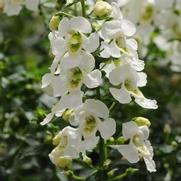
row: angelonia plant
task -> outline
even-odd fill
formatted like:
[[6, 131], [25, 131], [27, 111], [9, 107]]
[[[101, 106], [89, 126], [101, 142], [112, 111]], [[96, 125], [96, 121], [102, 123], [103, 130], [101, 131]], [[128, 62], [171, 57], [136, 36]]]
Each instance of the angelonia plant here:
[[[57, 12], [51, 19], [49, 24], [51, 31], [49, 34], [51, 49], [54, 59], [50, 68], [50, 72], [44, 75], [42, 79], [42, 88], [52, 96], [57, 98], [57, 103], [53, 106], [51, 111], [41, 123], [43, 125], [48, 124], [55, 117], [60, 117], [68, 122], [68, 126], [64, 127], [53, 139], [53, 144], [55, 147], [49, 155], [51, 161], [58, 167], [65, 169], [71, 167], [72, 160], [79, 158], [86, 157], [86, 153], [91, 151], [98, 146], [102, 164], [106, 161], [107, 147], [118, 150], [122, 156], [131, 163], [135, 163], [144, 158], [148, 172], [156, 172], [156, 167], [153, 158], [153, 150], [151, 144], [148, 139], [150, 123], [148, 119], [139, 117], [122, 124], [122, 139], [124, 140], [122, 144], [111, 144], [107, 145], [106, 142], [113, 137], [116, 131], [116, 122], [121, 120], [114, 120], [111, 116], [111, 108], [116, 101], [124, 106], [133, 101], [141, 107], [149, 109], [157, 109], [157, 101], [149, 99], [144, 96], [140, 88], [146, 86], [147, 80], [147, 75], [143, 72], [144, 66], [144, 61], [140, 60], [137, 51], [138, 47], [137, 42], [133, 37], [136, 32], [136, 26], [129, 20], [125, 19], [117, 2], [96, 1], [92, 6], [89, 2], [82, 0], [77, 8], [81, 9], [81, 14], [66, 12]], [[108, 108], [104, 101], [106, 94], [112, 99], [113, 105]], [[103, 96], [102, 92], [105, 85], [108, 85], [108, 92]], [[89, 93], [92, 95], [90, 99]]]
[[[76, 1], [56, 1], [61, 7], [63, 2], [65, 7], [53, 14], [49, 22], [50, 32], [48, 36], [51, 45], [52, 63], [49, 69], [49, 73], [45, 74], [42, 79], [42, 89], [57, 100], [50, 112], [40, 124], [45, 126], [56, 118], [60, 118], [66, 121], [67, 126], [60, 130], [53, 139], [54, 150], [48, 155], [54, 165], [64, 170], [71, 169], [72, 163], [74, 159], [86, 160], [91, 158], [86, 155], [98, 147], [100, 159], [100, 167], [97, 169], [100, 174], [99, 180], [104, 180], [106, 174], [104, 171], [104, 164], [107, 159], [107, 150], [114, 149], [118, 151], [129, 163], [136, 163], [140, 160], [144, 160], [146, 167], [149, 172], [156, 172], [156, 166], [153, 157], [153, 149], [149, 140], [149, 128], [151, 124], [147, 118], [141, 117], [137, 117], [127, 122], [122, 123], [122, 130], [120, 130], [121, 142], [116, 142], [114, 136], [116, 132], [117, 123], [122, 121], [113, 118], [112, 111], [116, 105], [125, 106], [131, 102], [135, 103], [142, 109], [158, 109], [156, 100], [152, 99], [146, 98], [141, 90], [147, 83], [147, 76], [144, 70], [145, 62], [139, 58], [137, 41], [142, 37], [143, 45], [146, 38], [139, 35], [142, 27], [152, 26], [153, 18], [158, 10], [155, 1], [150, 0], [133, 3], [133, 0], [112, 0], [107, 1], [99, 0], [95, 1], [87, 0]], [[40, 0], [0, 0], [0, 8], [8, 15], [18, 15], [23, 7], [33, 11], [37, 11], [40, 4]], [[106, 105], [105, 97], [112, 102], [111, 106]], [[179, 27], [175, 27], [174, 32], [179, 33]], [[163, 32], [166, 25], [162, 25]], [[150, 33], [143, 33], [147, 35]]]

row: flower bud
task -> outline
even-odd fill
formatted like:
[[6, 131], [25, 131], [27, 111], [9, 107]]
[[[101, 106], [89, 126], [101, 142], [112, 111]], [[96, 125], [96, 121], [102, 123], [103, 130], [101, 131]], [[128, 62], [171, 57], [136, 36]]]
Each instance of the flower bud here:
[[57, 16], [53, 16], [50, 21], [49, 24], [49, 28], [53, 31], [57, 30], [60, 20], [61, 19]]
[[61, 139], [61, 137], [58, 133], [53, 139], [53, 145], [56, 146], [60, 143]]
[[66, 156], [62, 156], [58, 158], [57, 162], [57, 166], [62, 169], [67, 170], [65, 169], [70, 169], [72, 164], [72, 160], [71, 157]]
[[0, 12], [4, 7], [4, 0], [0, 0]]
[[164, 127], [164, 128], [163, 132], [167, 134], [170, 134], [171, 132], [171, 128], [169, 124], [165, 124]]
[[148, 126], [148, 127], [152, 124], [150, 122], [147, 118], [141, 117], [140, 117], [133, 118], [133, 121], [136, 122], [137, 125], [140, 126]]
[[100, 1], [96, 2], [96, 3], [94, 7], [94, 15], [96, 15], [96, 16], [101, 18], [102, 17], [106, 17], [110, 15], [112, 11], [112, 6], [108, 3], [104, 1]]

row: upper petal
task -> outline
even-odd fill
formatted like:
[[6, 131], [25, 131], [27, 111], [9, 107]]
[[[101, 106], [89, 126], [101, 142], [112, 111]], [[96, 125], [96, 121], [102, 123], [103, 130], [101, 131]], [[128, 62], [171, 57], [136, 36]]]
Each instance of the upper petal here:
[[98, 126], [98, 128], [102, 137], [102, 138], [107, 139], [109, 139], [116, 131], [116, 123], [114, 119], [110, 118], [107, 119], [103, 121], [99, 121]]
[[91, 33], [92, 29], [90, 22], [85, 18], [83, 17], [77, 16], [79, 17], [73, 17], [70, 21], [70, 28], [71, 30], [75, 30], [83, 33]]
[[97, 69], [93, 71], [88, 74], [84, 77], [84, 84], [89, 88], [95, 88], [101, 85], [102, 83], [102, 76], [101, 71], [100, 71]]
[[84, 104], [84, 108], [86, 111], [94, 114], [98, 117], [103, 118], [105, 119], [109, 117], [109, 110], [106, 105], [102, 102], [98, 100], [92, 99], [87, 99]]

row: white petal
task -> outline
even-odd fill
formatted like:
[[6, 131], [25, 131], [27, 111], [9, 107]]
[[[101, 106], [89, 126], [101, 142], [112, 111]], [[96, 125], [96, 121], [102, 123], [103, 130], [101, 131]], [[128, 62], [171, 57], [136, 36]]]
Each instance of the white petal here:
[[55, 76], [55, 79], [54, 77], [52, 85], [53, 89], [53, 94], [56, 98], [57, 97], [64, 95], [67, 91], [67, 81], [65, 77], [63, 76]]
[[51, 83], [52, 79], [53, 78], [51, 73], [49, 73], [45, 74], [42, 78], [42, 84], [41, 88], [45, 88], [46, 87]]
[[109, 88], [110, 92], [114, 98], [118, 101], [123, 104], [127, 104], [128, 103], [132, 100], [130, 94], [123, 88], [119, 89], [115, 88], [110, 88], [110, 90]]
[[128, 68], [128, 66], [124, 65], [125, 66], [120, 66], [116, 68], [111, 72], [110, 71], [109, 77], [109, 81], [110, 79], [111, 84], [115, 85], [119, 85], [119, 84], [124, 82], [126, 78], [129, 71]]
[[130, 144], [126, 145], [122, 145], [116, 146], [118, 145], [112, 146], [112, 147], [116, 149], [118, 149], [118, 150], [123, 156], [124, 157], [131, 163], [137, 163], [139, 161], [139, 157], [137, 149], [132, 145]]
[[49, 113], [46, 117], [46, 118], [39, 124], [44, 125], [48, 123], [53, 119], [54, 115], [53, 113]]
[[98, 100], [92, 99], [87, 99], [84, 104], [84, 109], [88, 112], [95, 114], [97, 117], [104, 118], [104, 119], [108, 118], [109, 114], [109, 110], [106, 105], [102, 102]]
[[138, 44], [136, 40], [134, 39], [127, 39], [126, 42], [126, 44], [134, 50], [137, 50], [138, 48]]
[[156, 165], [154, 161], [151, 157], [144, 157], [144, 160], [148, 171], [151, 172], [156, 172]]
[[88, 74], [84, 77], [84, 84], [89, 88], [95, 88], [101, 85], [102, 83], [102, 75], [100, 71], [96, 69], [97, 70], [95, 70]]
[[100, 34], [101, 38], [105, 40], [109, 40], [115, 38], [119, 35], [121, 34], [120, 21], [118, 20], [114, 20], [104, 23], [101, 29]]
[[139, 105], [144, 108], [151, 109], [157, 109], [158, 108], [157, 101], [155, 100], [148, 99], [144, 97], [135, 97], [135, 102]]
[[129, 139], [133, 137], [133, 136], [138, 134], [139, 132], [139, 128], [137, 124], [135, 122], [131, 121], [129, 122], [123, 123], [122, 127], [122, 131], [123, 137], [126, 137], [124, 138]]
[[142, 131], [144, 138], [144, 140], [147, 140], [149, 136], [149, 131], [150, 133], [148, 126], [142, 126], [138, 128]]
[[82, 59], [82, 55], [81, 54], [75, 55], [71, 55], [68, 53], [66, 54], [65, 55], [62, 59], [61, 62], [61, 67], [63, 71], [65, 71], [72, 68], [77, 67], [78, 67]]
[[116, 123], [114, 119], [110, 118], [107, 119], [103, 121], [100, 121], [98, 124], [98, 128], [102, 137], [103, 138], [105, 139], [109, 139], [116, 131]]
[[130, 21], [125, 19], [124, 19], [122, 20], [121, 21], [121, 28], [123, 33], [127, 36], [133, 36], [136, 32], [136, 28], [134, 24]]
[[52, 51], [55, 56], [59, 56], [59, 57], [63, 56], [66, 50], [66, 43], [64, 39], [60, 37], [59, 37], [55, 38], [55, 39], [52, 43]]
[[29, 10], [36, 11], [38, 10], [39, 2], [39, 0], [26, 0], [25, 3], [26, 6]]
[[20, 4], [15, 5], [7, 1], [7, 3], [6, 1], [4, 7], [3, 12], [7, 14], [8, 16], [17, 15], [19, 14], [22, 8], [22, 5]]
[[116, 44], [116, 43], [114, 40], [113, 43], [112, 41], [110, 45], [109, 43], [109, 50], [112, 57], [119, 58], [121, 55], [120, 50]]
[[100, 56], [104, 58], [109, 58], [111, 56], [108, 43], [106, 42], [101, 42], [101, 48], [100, 46], [101, 53], [100, 51]]
[[83, 36], [83, 48], [87, 51], [91, 53], [92, 52], [96, 51], [96, 50], [99, 46], [99, 35], [97, 33], [93, 33], [88, 37], [84, 36], [83, 34], [82, 38]]
[[90, 151], [95, 148], [98, 143], [99, 139], [99, 137], [97, 136], [93, 136], [89, 138], [84, 139], [86, 140], [81, 141], [79, 147], [80, 145], [80, 149], [82, 153], [85, 153], [86, 151]]
[[147, 83], [147, 75], [146, 74], [142, 72], [138, 72], [137, 74], [139, 78], [137, 82], [137, 86], [140, 87], [144, 87]]
[[95, 60], [92, 54], [90, 54], [85, 52], [83, 53], [82, 54], [82, 55], [79, 67], [83, 70], [88, 73], [89, 72], [90, 72], [94, 69], [95, 65]]
[[60, 21], [58, 29], [60, 37], [61, 36], [62, 37], [66, 35], [67, 35], [67, 34], [70, 30], [70, 22], [68, 18], [66, 17], [62, 17], [64, 18]]
[[76, 108], [82, 104], [82, 99], [83, 93], [79, 90], [75, 90], [73, 91], [67, 95], [63, 97], [62, 96], [61, 103], [65, 108], [73, 109]]
[[75, 17], [70, 20], [70, 29], [78, 31], [84, 33], [91, 33], [92, 29], [90, 22], [85, 18], [83, 17], [78, 16], [80, 17]]

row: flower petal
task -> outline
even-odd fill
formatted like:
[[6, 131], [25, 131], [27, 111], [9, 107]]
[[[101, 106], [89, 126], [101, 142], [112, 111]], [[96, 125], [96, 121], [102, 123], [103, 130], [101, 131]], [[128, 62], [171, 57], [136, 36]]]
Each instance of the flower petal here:
[[127, 36], [133, 36], [136, 32], [136, 28], [134, 24], [130, 21], [125, 19], [122, 19], [121, 22], [121, 29], [123, 33]]
[[83, 35], [82, 34], [83, 40], [83, 48], [87, 51], [91, 53], [92, 52], [96, 51], [96, 50], [99, 46], [99, 35], [97, 33], [93, 33], [88, 37], [87, 37]]
[[82, 56], [79, 67], [83, 70], [88, 73], [89, 72], [90, 72], [94, 69], [95, 65], [95, 60], [92, 54], [90, 54], [86, 52], [82, 53]]
[[73, 30], [78, 31], [84, 33], [91, 33], [92, 29], [90, 22], [85, 18], [83, 17], [77, 16], [79, 17], [73, 17], [70, 21], [70, 29]]
[[53, 78], [51, 73], [49, 73], [45, 74], [42, 78], [42, 84], [41, 88], [45, 88], [51, 83], [52, 79]]
[[157, 109], [158, 108], [157, 101], [155, 100], [148, 99], [144, 97], [135, 97], [135, 102], [139, 105], [144, 108], [151, 109]]
[[103, 138], [105, 139], [109, 139], [116, 131], [116, 123], [114, 119], [110, 118], [107, 119], [103, 121], [100, 121], [98, 124], [98, 128], [102, 137]]
[[133, 136], [138, 134], [139, 133], [139, 129], [137, 124], [135, 122], [131, 121], [129, 122], [123, 123], [122, 127], [122, 131], [123, 137], [126, 137], [124, 138], [129, 139], [133, 137]]
[[45, 118], [40, 124], [43, 125], [48, 124], [53, 118], [54, 117], [54, 113], [49, 113]]
[[95, 88], [101, 85], [102, 84], [102, 80], [101, 76], [102, 76], [100, 71], [97, 69], [88, 74], [84, 77], [84, 84], [89, 88]]
[[123, 104], [127, 104], [128, 103], [132, 100], [130, 94], [125, 90], [127, 89], [121, 88], [122, 89], [113, 88], [108, 89], [110, 90], [110, 92], [114, 98], [118, 101]]
[[84, 107], [85, 111], [95, 114], [98, 117], [103, 118], [105, 119], [109, 117], [109, 110], [106, 105], [102, 102], [98, 100], [92, 99], [87, 99], [84, 104]]
[[145, 163], [148, 171], [151, 172], [156, 172], [156, 165], [154, 161], [151, 157], [143, 157]]
[[112, 146], [112, 147], [118, 150], [123, 156], [124, 157], [131, 163], [137, 163], [139, 160], [139, 155], [137, 149], [135, 148], [136, 147], [130, 144], [126, 145], [122, 145], [116, 146], [118, 145]]
[[67, 36], [67, 34], [70, 30], [70, 21], [67, 17], [63, 17], [63, 18], [60, 22], [58, 28], [58, 32], [59, 36], [64, 37], [66, 34]]
[[38, 10], [39, 2], [39, 0], [26, 0], [25, 3], [26, 6], [29, 10], [36, 11]]

